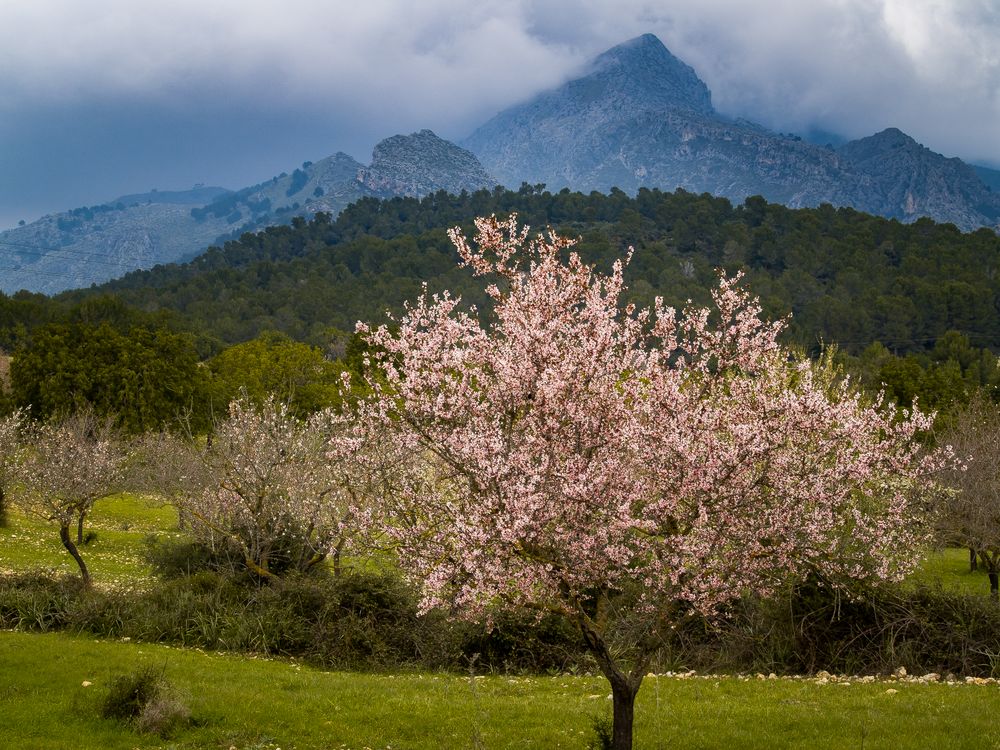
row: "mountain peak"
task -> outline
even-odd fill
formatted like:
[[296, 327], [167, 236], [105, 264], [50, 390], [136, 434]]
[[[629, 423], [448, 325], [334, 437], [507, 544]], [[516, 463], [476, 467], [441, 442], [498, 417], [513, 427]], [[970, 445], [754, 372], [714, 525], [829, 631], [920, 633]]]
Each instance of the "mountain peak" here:
[[409, 135], [397, 135], [384, 139], [374, 147], [371, 165], [358, 171], [358, 179], [368, 189], [378, 195], [387, 196], [396, 195], [421, 196], [443, 189], [456, 193], [466, 190], [471, 191], [493, 186], [495, 182], [472, 153], [439, 137], [432, 130], [424, 129]]
[[897, 128], [889, 127], [877, 133], [844, 144], [837, 149], [838, 153], [856, 162], [865, 161], [874, 158], [884, 158], [887, 154], [901, 150], [900, 153], [919, 152], [927, 150], [913, 138]]
[[673, 55], [656, 35], [647, 33], [617, 45], [598, 56], [593, 62], [590, 77], [606, 80], [618, 88], [647, 99], [652, 99], [657, 105], [691, 109], [704, 113], [713, 113], [711, 95], [708, 88], [691, 67]]
[[658, 37], [651, 33], [646, 33], [620, 43], [598, 55], [595, 61], [598, 65], [604, 60], [626, 62], [640, 60], [644, 58], [651, 59], [668, 59], [677, 61]]
[[869, 137], [872, 142], [876, 142], [888, 147], [901, 146], [919, 146], [920, 144], [914, 139], [896, 127], [889, 127]]

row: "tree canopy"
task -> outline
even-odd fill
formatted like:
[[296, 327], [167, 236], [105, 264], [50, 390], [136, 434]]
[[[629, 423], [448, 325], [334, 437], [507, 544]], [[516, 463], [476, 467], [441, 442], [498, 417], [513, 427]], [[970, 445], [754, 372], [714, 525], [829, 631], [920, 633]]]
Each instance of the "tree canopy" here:
[[11, 390], [14, 403], [30, 411], [31, 416], [39, 420], [70, 412], [87, 403], [100, 415], [110, 416], [126, 431], [135, 433], [161, 428], [189, 411], [204, 419], [207, 379], [190, 336], [163, 329], [135, 326], [121, 332], [106, 321], [96, 325], [77, 323], [50, 323], [34, 331], [29, 339], [13, 356], [10, 369]]
[[749, 590], [765, 596], [793, 578], [817, 575], [834, 584], [897, 579], [913, 568], [927, 531], [921, 510], [937, 460], [920, 454], [917, 433], [930, 427], [930, 419], [916, 412], [899, 419], [871, 408], [830, 371], [792, 354], [778, 342], [784, 324], [763, 321], [761, 308], [733, 278], [721, 278], [708, 309], [691, 304], [679, 313], [659, 300], [646, 309], [620, 303], [629, 296], [621, 260], [607, 276], [566, 250], [572, 243], [553, 234], [532, 239], [515, 221], [478, 220], [475, 247], [456, 229], [452, 236], [464, 264], [489, 280], [490, 312], [482, 317], [448, 293], [420, 295], [393, 327], [366, 327], [380, 378], [369, 377], [370, 394], [354, 408], [358, 427], [384, 442], [382, 470], [391, 480], [374, 527], [395, 542], [400, 564], [424, 591], [426, 606], [444, 605], [474, 617], [503, 602], [542, 607], [561, 613], [575, 623], [613, 690], [615, 748], [631, 748], [632, 704], [665, 630], [689, 613], [712, 614]]

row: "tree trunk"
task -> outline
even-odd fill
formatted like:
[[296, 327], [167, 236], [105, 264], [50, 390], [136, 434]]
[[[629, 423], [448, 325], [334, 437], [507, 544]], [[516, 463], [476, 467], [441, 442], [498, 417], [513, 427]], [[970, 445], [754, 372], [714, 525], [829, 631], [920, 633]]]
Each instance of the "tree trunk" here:
[[586, 647], [595, 658], [602, 672], [611, 684], [613, 705], [612, 750], [633, 750], [633, 737], [634, 703], [642, 681], [651, 654], [647, 652], [639, 655], [635, 666], [630, 674], [625, 674], [619, 667], [603, 639], [603, 636], [585, 614], [578, 619]]
[[633, 745], [634, 702], [638, 691], [638, 685], [632, 686], [630, 680], [626, 679], [619, 684], [612, 680], [613, 716], [612, 743], [613, 750], [631, 750]]
[[77, 531], [77, 536], [76, 545], [84, 545], [84, 522], [86, 514], [86, 511], [80, 511], [78, 516]]
[[976, 572], [978, 569], [978, 557], [975, 549], [971, 547], [969, 549], [969, 556], [970, 572]]
[[91, 585], [91, 580], [89, 572], [85, 563], [71, 537], [68, 523], [60, 525], [60, 537], [64, 546], [78, 564], [84, 583], [88, 589]]
[[990, 596], [994, 599], [1000, 599], [1000, 577], [996, 570], [990, 570], [988, 574], [990, 585]]

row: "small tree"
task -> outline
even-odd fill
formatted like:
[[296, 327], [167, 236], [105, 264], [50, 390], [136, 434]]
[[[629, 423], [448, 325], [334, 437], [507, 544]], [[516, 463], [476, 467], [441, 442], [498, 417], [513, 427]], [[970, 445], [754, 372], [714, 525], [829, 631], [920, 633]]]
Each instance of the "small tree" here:
[[303, 418], [332, 404], [337, 397], [339, 367], [327, 359], [320, 350], [275, 332], [267, 332], [250, 341], [228, 347], [207, 363], [212, 376], [211, 389], [214, 405], [222, 411], [232, 401], [239, 398], [260, 405], [270, 398], [289, 404], [290, 410], [295, 416]]
[[846, 384], [786, 351], [776, 340], [784, 325], [760, 321], [760, 307], [732, 280], [723, 279], [714, 294], [714, 309], [689, 308], [679, 315], [658, 301], [653, 309], [619, 308], [624, 286], [621, 261], [606, 277], [565, 251], [572, 242], [552, 235], [532, 239], [511, 221], [477, 220], [477, 250], [455, 229], [451, 235], [465, 264], [498, 280], [486, 289], [495, 304], [486, 324], [447, 294], [419, 299], [398, 322], [398, 333], [385, 326], [368, 332], [381, 378], [370, 377], [368, 396], [355, 409], [359, 426], [388, 432], [397, 451], [409, 456], [383, 500], [389, 519], [378, 525], [398, 546], [400, 565], [423, 587], [425, 608], [443, 604], [465, 616], [479, 616], [501, 602], [548, 608], [577, 623], [586, 646], [613, 688], [613, 747], [631, 748], [634, 698], [665, 633], [690, 612], [712, 615], [746, 592], [770, 593], [789, 579], [817, 573], [832, 582], [898, 579], [912, 568], [924, 535], [917, 506], [932, 460], [920, 460], [912, 437], [930, 421], [917, 413], [897, 421], [865, 406]]
[[217, 424], [211, 441], [200, 455], [202, 486], [194, 486], [189, 493], [181, 495], [180, 504], [190, 520], [193, 533], [211, 545], [220, 539], [238, 549], [248, 570], [268, 579], [285, 570], [309, 571], [333, 552], [338, 573], [340, 554], [346, 541], [346, 508], [338, 479], [339, 462], [328, 459], [328, 436], [334, 417], [323, 412], [304, 422], [290, 414], [287, 406], [270, 398], [257, 406], [242, 400], [232, 402], [227, 419]]
[[11, 486], [17, 476], [17, 462], [19, 453], [21, 449], [22, 435], [24, 427], [23, 414], [19, 411], [15, 411], [10, 415], [0, 418], [0, 527], [5, 523], [8, 502]]
[[200, 492], [212, 482], [211, 468], [203, 458], [198, 443], [188, 424], [186, 432], [148, 432], [132, 440], [132, 459], [129, 463], [126, 479], [127, 488], [130, 492], [163, 498], [175, 505], [179, 513], [179, 527], [183, 529], [186, 523], [184, 498]]
[[942, 440], [952, 446], [958, 458], [964, 462], [962, 467], [948, 471], [944, 479], [954, 492], [944, 495], [940, 517], [942, 536], [946, 542], [967, 546], [980, 561], [989, 578], [991, 597], [1000, 598], [1000, 407], [980, 395], [954, 417], [954, 423], [942, 436]]
[[[92, 410], [85, 409], [37, 428], [20, 467], [15, 500], [22, 509], [59, 526], [61, 542], [78, 565], [85, 584], [90, 586], [91, 576], [77, 546], [81, 540], [84, 520], [98, 499], [122, 490], [124, 470], [127, 455], [115, 437], [109, 420], [96, 417]], [[77, 528], [77, 543], [71, 537], [70, 530], [75, 521]]]

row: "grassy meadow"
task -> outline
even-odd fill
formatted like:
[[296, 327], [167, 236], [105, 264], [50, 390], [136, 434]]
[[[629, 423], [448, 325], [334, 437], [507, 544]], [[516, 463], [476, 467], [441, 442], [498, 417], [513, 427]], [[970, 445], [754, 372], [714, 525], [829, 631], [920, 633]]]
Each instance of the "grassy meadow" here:
[[[85, 534], [93, 534], [93, 539], [79, 549], [96, 583], [100, 585], [136, 585], [148, 578], [149, 570], [141, 555], [143, 541], [148, 535], [179, 536], [177, 510], [171, 505], [132, 495], [117, 495], [100, 500], [85, 521]], [[58, 528], [38, 518], [8, 511], [6, 526], [0, 527], [0, 572], [22, 572], [39, 569], [57, 573], [78, 574], [79, 569], [60, 542]]]
[[[87, 748], [337, 748], [585, 748], [592, 735], [592, 718], [610, 711], [604, 679], [567, 675], [539, 677], [329, 673], [284, 660], [265, 660], [154, 645], [103, 641], [65, 635], [0, 632], [0, 747], [47, 750]], [[862, 684], [793, 679], [769, 679], [649, 677], [637, 701], [636, 748], [988, 748], [1000, 746], [1000, 730], [993, 717], [1000, 702], [997, 685], [890, 682]], [[98, 717], [99, 698], [112, 676], [142, 664], [160, 666], [192, 710], [193, 725], [168, 738], [140, 734], [119, 723]]]
[[[358, 748], [585, 748], [594, 737], [593, 720], [610, 714], [609, 688], [603, 678], [582, 675], [524, 676], [490, 675], [485, 676], [408, 672], [369, 674], [325, 671], [290, 659], [270, 659], [60, 633], [29, 633], [0, 631], [0, 748], [187, 748], [258, 749]], [[1000, 747], [1000, 728], [993, 718], [1000, 707], [1000, 687], [993, 680], [980, 683], [747, 678], [697, 675], [648, 677], [638, 697], [636, 717], [636, 748], [985, 748]], [[85, 527], [97, 536], [81, 549], [99, 587], [143, 586], [151, 580], [140, 550], [148, 534], [179, 535], [175, 510], [128, 495], [99, 501]], [[112, 679], [146, 665], [159, 668], [191, 712], [192, 723], [168, 736], [145, 734], [122, 722], [100, 718], [99, 707]], [[12, 512], [0, 533], [0, 573], [41, 569], [76, 574], [75, 565], [60, 545], [56, 528]], [[969, 572], [965, 550], [945, 550], [931, 554], [913, 580], [987, 595], [986, 575]]]

